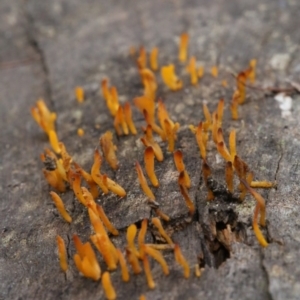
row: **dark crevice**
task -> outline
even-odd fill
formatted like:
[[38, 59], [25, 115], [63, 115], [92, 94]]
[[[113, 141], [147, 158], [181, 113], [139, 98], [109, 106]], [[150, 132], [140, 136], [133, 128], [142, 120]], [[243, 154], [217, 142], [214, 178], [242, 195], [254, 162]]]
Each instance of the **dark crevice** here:
[[283, 150], [281, 144], [280, 147], [280, 155], [279, 159], [277, 163], [277, 167], [276, 169], [274, 179], [276, 183], [277, 179], [277, 178], [280, 168], [281, 161], [283, 157]]
[[25, 30], [27, 38], [28, 43], [31, 47], [35, 54], [39, 59], [41, 69], [43, 73], [44, 90], [44, 94], [46, 98], [50, 103], [52, 107], [52, 110], [55, 110], [55, 104], [53, 100], [51, 83], [49, 77], [49, 71], [44, 52], [36, 36], [35, 23], [34, 19], [27, 10], [27, 6], [26, 8], [27, 3], [28, 2], [24, 1], [23, 10], [23, 15], [25, 19], [25, 23], [26, 25]]

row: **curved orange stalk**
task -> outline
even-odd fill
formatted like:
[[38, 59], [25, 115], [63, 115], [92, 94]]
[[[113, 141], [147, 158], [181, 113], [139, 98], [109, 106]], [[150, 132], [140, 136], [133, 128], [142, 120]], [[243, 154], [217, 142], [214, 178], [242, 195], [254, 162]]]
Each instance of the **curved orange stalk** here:
[[147, 110], [144, 110], [143, 112], [145, 120], [147, 123], [147, 125], [150, 125], [153, 131], [160, 135], [161, 139], [164, 141], [166, 139], [166, 135], [163, 129], [159, 126], [153, 121], [151, 121], [151, 119], [149, 117]]
[[180, 184], [180, 189], [181, 193], [184, 198], [186, 204], [189, 210], [190, 215], [193, 215], [195, 211], [195, 207], [193, 203], [188, 194], [187, 188], [184, 185]]
[[217, 149], [219, 153], [226, 161], [230, 161], [232, 160], [231, 155], [230, 155], [226, 146], [224, 143], [225, 142], [219, 142], [221, 143], [217, 143]]
[[154, 157], [155, 157], [153, 149], [150, 145], [149, 147], [146, 148], [144, 154], [144, 161], [146, 172], [151, 182], [154, 187], [158, 187], [159, 186], [159, 182], [156, 176], [154, 166]]
[[172, 245], [174, 244], [172, 240], [166, 232], [163, 227], [159, 219], [160, 218], [155, 217], [154, 219], [153, 217], [151, 221], [156, 228], [157, 228], [161, 236], [166, 240], [168, 244]]
[[212, 123], [212, 117], [206, 104], [204, 102], [203, 107], [203, 112], [206, 120], [203, 124], [203, 130], [207, 131], [207, 130], [211, 129]]
[[107, 188], [115, 194], [121, 197], [125, 197], [126, 195], [126, 191], [119, 185], [115, 182], [109, 178], [108, 178], [106, 174], [104, 174], [103, 177], [103, 182]]
[[155, 213], [162, 219], [167, 222], [170, 221], [170, 217], [161, 211], [161, 210], [157, 208], [153, 210], [155, 211]]
[[253, 226], [253, 230], [255, 234], [258, 241], [262, 247], [267, 247], [268, 245], [268, 244], [263, 235], [259, 227], [257, 222], [259, 210], [260, 210], [260, 205], [258, 201], [255, 207], [253, 219], [252, 226]]
[[89, 186], [90, 190], [90, 192], [95, 200], [99, 195], [99, 191], [97, 185], [90, 174], [84, 170], [75, 162], [74, 161], [74, 166], [77, 172], [79, 172], [81, 176], [82, 176]]
[[154, 140], [152, 132], [152, 128], [151, 125], [148, 125], [146, 129], [145, 134], [143, 138], [141, 138], [142, 143], [147, 147], [151, 146], [153, 149], [155, 156], [158, 161], [163, 161], [164, 158], [163, 153], [158, 143]]
[[103, 152], [104, 156], [106, 160], [109, 164], [113, 170], [119, 169], [118, 168], [118, 162], [115, 151], [116, 150], [116, 146], [113, 143], [113, 136], [111, 132], [109, 131], [106, 132], [106, 133], [101, 136], [100, 141], [101, 148]]
[[[118, 110], [116, 114], [114, 122], [114, 126], [118, 135], [122, 135], [122, 131], [123, 131], [124, 134], [127, 135], [129, 134], [129, 132], [127, 124], [125, 120], [124, 110], [123, 110], [122, 106], [119, 106]], [[119, 125], [120, 127], [121, 125], [122, 130], [120, 129]]]
[[165, 260], [160, 252], [145, 244], [141, 247], [143, 247], [143, 251], [154, 259], [160, 264], [165, 275], [168, 275], [169, 273], [169, 269], [167, 264]]
[[148, 286], [150, 289], [154, 289], [155, 287], [155, 283], [153, 279], [150, 266], [149, 261], [147, 255], [144, 255], [143, 260], [144, 270], [146, 277], [148, 285]]
[[104, 290], [106, 297], [108, 300], [112, 300], [116, 299], [117, 296], [114, 288], [112, 284], [110, 279], [110, 275], [109, 272], [104, 272], [102, 276], [102, 286]]
[[144, 191], [145, 195], [149, 197], [151, 201], [154, 201], [155, 199], [155, 197], [153, 193], [149, 187], [147, 183], [146, 179], [144, 175], [141, 167], [139, 163], [137, 161], [136, 163], [136, 167], [135, 167], [137, 172], [139, 181], [142, 189]]
[[159, 48], [155, 47], [151, 50], [150, 57], [150, 66], [153, 71], [157, 71], [158, 69], [158, 49]]
[[187, 60], [188, 50], [188, 46], [189, 38], [188, 33], [182, 33], [180, 37], [179, 50], [179, 55], [178, 57], [180, 62], [185, 62]]
[[64, 205], [62, 200], [58, 194], [52, 191], [51, 190], [50, 194], [54, 202], [57, 209], [61, 215], [65, 220], [66, 222], [70, 223], [72, 222], [72, 218], [71, 217], [65, 209]]
[[190, 178], [186, 170], [185, 171], [185, 166], [183, 160], [183, 155], [181, 151], [179, 150], [178, 150], [174, 152], [174, 160], [177, 171], [181, 173], [182, 172], [184, 172], [184, 183], [187, 188], [190, 188], [191, 185]]
[[161, 99], [158, 100], [157, 114], [160, 125], [164, 132], [166, 132], [165, 127], [164, 120], [167, 119], [168, 119], [172, 126], [173, 128], [174, 124], [170, 118], [165, 106]]
[[233, 162], [235, 155], [236, 157], [237, 152], [236, 151], [236, 132], [237, 131], [233, 130], [230, 132], [229, 139], [229, 144], [230, 154]]
[[219, 103], [218, 104], [217, 110], [218, 122], [218, 127], [221, 127], [222, 125], [223, 116], [224, 110], [224, 99], [220, 99]]
[[108, 102], [110, 97], [110, 92], [108, 86], [108, 80], [109, 79], [105, 78], [101, 81], [101, 85], [102, 95], [106, 102]]
[[[75, 195], [76, 197], [79, 201], [81, 203], [85, 206], [87, 205], [81, 189], [81, 178], [79, 173], [75, 172], [72, 171], [70, 176], [71, 176], [72, 187]], [[71, 169], [70, 170], [71, 172]]]
[[146, 219], [144, 219], [141, 224], [141, 228], [138, 235], [138, 241], [139, 251], [139, 255], [142, 259], [144, 255], [144, 254], [142, 246], [144, 243], [145, 237], [147, 230], [148, 220]]
[[119, 104], [117, 88], [114, 86], [113, 85], [110, 89], [110, 100], [108, 104], [108, 106], [112, 116], [114, 116], [116, 115], [120, 105]]
[[165, 85], [169, 87], [172, 91], [176, 91], [180, 90], [183, 86], [183, 82], [176, 76], [175, 71], [175, 66], [172, 64], [168, 65], [161, 68], [161, 76]]
[[122, 279], [124, 282], [128, 282], [130, 278], [129, 272], [127, 266], [125, 259], [120, 249], [117, 249], [118, 258], [120, 265], [121, 269]]
[[104, 184], [103, 179], [103, 175], [100, 174], [100, 169], [102, 162], [102, 158], [98, 150], [96, 149], [94, 153], [94, 162], [91, 169], [91, 174], [92, 178], [96, 184], [100, 187], [104, 194], [106, 194], [108, 193], [108, 189], [106, 185]]
[[142, 79], [142, 82], [144, 86], [144, 94], [145, 96], [150, 98], [153, 101], [155, 101], [156, 95], [157, 85], [156, 78], [153, 72], [149, 69], [143, 68], [145, 69], [140, 70], [140, 74]]
[[183, 267], [184, 271], [184, 276], [185, 278], [189, 278], [190, 274], [190, 268], [188, 264], [188, 263], [184, 257], [181, 252], [178, 244], [176, 244], [174, 248], [174, 250], [175, 260]]
[[253, 188], [271, 188], [277, 185], [275, 184], [277, 183], [272, 182], [264, 181], [252, 181], [250, 185]]
[[94, 235], [90, 236], [91, 240], [97, 249], [102, 255], [105, 262], [107, 266], [108, 270], [115, 270], [117, 267], [117, 255], [116, 258], [117, 252], [114, 253], [112, 250], [111, 241], [105, 236], [101, 234], [97, 233]]
[[110, 221], [104, 211], [101, 205], [97, 204], [97, 206], [96, 206], [98, 214], [101, 220], [109, 232], [116, 236], [120, 234], [119, 233], [118, 231]]
[[203, 126], [202, 122], [200, 122], [196, 130], [196, 139], [198, 146], [200, 150], [200, 154], [202, 158], [202, 159], [206, 159], [206, 148], [205, 144], [203, 140]]
[[124, 114], [125, 120], [131, 133], [134, 135], [138, 134], [136, 128], [132, 119], [132, 113], [131, 108], [129, 102], [126, 102], [124, 105]]
[[130, 264], [134, 273], [134, 274], [138, 274], [142, 272], [142, 270], [139, 263], [137, 256], [132, 253], [130, 249], [126, 248], [126, 253], [128, 261]]
[[196, 65], [196, 59], [193, 55], [190, 59], [189, 63], [186, 69], [187, 71], [190, 75], [191, 84], [194, 85], [196, 85], [198, 82], [198, 77]]
[[127, 242], [128, 246], [127, 247], [133, 255], [139, 257], [139, 252], [136, 248], [134, 241], [137, 233], [137, 229], [135, 224], [131, 224], [127, 229], [127, 236], [126, 234]]
[[78, 102], [79, 103], [83, 103], [84, 99], [84, 91], [82, 87], [78, 86], [75, 89], [75, 95], [76, 99]]
[[53, 130], [49, 130], [48, 134], [49, 138], [49, 143], [50, 141], [51, 146], [54, 151], [55, 152], [59, 154], [61, 151], [60, 147], [59, 146], [59, 142], [56, 132]]
[[61, 236], [57, 235], [56, 239], [58, 248], [58, 253], [60, 262], [60, 266], [63, 271], [66, 272], [68, 268], [67, 255], [66, 249], [64, 241]]
[[142, 114], [145, 109], [147, 111], [150, 122], [150, 123], [154, 123], [155, 119], [155, 102], [150, 98], [146, 96], [142, 96], [140, 97], [135, 97], [133, 101], [135, 106], [139, 109]]
[[[174, 152], [175, 142], [177, 138], [176, 133], [178, 130], [180, 126], [179, 123], [174, 123], [167, 119], [164, 120], [166, 136], [168, 141], [168, 151], [172, 152], [172, 153]], [[173, 123], [174, 125], [171, 124]]]

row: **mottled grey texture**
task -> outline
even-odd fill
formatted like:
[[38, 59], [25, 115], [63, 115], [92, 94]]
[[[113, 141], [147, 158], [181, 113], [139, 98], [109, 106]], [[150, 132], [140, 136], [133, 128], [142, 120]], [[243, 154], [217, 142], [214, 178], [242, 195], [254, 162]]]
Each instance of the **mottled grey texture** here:
[[[111, 275], [120, 299], [137, 299], [143, 293], [151, 299], [299, 299], [300, 289], [299, 248], [300, 244], [299, 197], [299, 155], [300, 137], [298, 128], [299, 96], [294, 96], [292, 116], [284, 120], [277, 102], [269, 95], [257, 90], [249, 90], [246, 104], [240, 108], [240, 120], [235, 122], [230, 119], [229, 104], [235, 82], [227, 70], [238, 71], [244, 69], [252, 57], [258, 58], [258, 83], [263, 86], [285, 86], [288, 78], [299, 82], [300, 72], [299, 45], [300, 41], [299, 0], [234, 1], [158, 0], [151, 1], [41, 0], [2, 0], [0, 4], [0, 112], [1, 128], [0, 151], [0, 190], [2, 197], [0, 204], [0, 299], [101, 299], [105, 297], [99, 284], [79, 276], [70, 257], [75, 253], [71, 238], [75, 231], [86, 242], [91, 231], [87, 214], [69, 191], [62, 196], [74, 220], [69, 226], [58, 215], [49, 196], [50, 189], [42, 176], [39, 155], [48, 144], [45, 136], [30, 117], [29, 110], [38, 97], [44, 97], [49, 107], [58, 113], [57, 128], [59, 137], [77, 162], [88, 170], [91, 166], [93, 153], [100, 135], [113, 127], [103, 100], [98, 93], [100, 79], [106, 76], [117, 86], [122, 104], [141, 94], [142, 88], [135, 63], [129, 55], [129, 47], [143, 45], [149, 50], [156, 45], [160, 48], [159, 64], [176, 62], [178, 73], [184, 80], [185, 89], [177, 93], [170, 92], [161, 83], [160, 75], [158, 95], [162, 97], [171, 116], [182, 125], [178, 137], [177, 147], [183, 151], [187, 169], [192, 179], [190, 194], [197, 208], [197, 213], [192, 223], [185, 222], [187, 211], [177, 185], [177, 177], [171, 156], [164, 145], [165, 161], [155, 165], [162, 185], [155, 193], [162, 209], [172, 217], [172, 224], [168, 228], [190, 263], [195, 265], [198, 255], [205, 256], [206, 269], [200, 278], [183, 279], [181, 270], [174, 262], [172, 253], [165, 253], [172, 273], [167, 277], [163, 276], [160, 267], [152, 262], [154, 280], [158, 287], [150, 292], [143, 275], [133, 276], [128, 284], [122, 283], [119, 270]], [[202, 104], [205, 99], [211, 111], [215, 108], [220, 97], [225, 97], [224, 131], [226, 139], [231, 128], [237, 128], [237, 152], [250, 166], [258, 180], [278, 181], [277, 189], [261, 192], [266, 199], [268, 226], [264, 232], [270, 243], [268, 248], [261, 250], [250, 227], [255, 201], [248, 196], [243, 204], [232, 204], [248, 235], [247, 240], [232, 245], [229, 258], [216, 269], [207, 265], [215, 265], [205, 230], [210, 227], [205, 187], [201, 175], [201, 162], [193, 135], [187, 128], [188, 124], [196, 124], [203, 119]], [[121, 167], [114, 174], [105, 162], [103, 169], [128, 191], [127, 199], [119, 199], [114, 196], [101, 196], [99, 201], [122, 234], [113, 240], [118, 247], [124, 248], [126, 226], [153, 216], [138, 185], [134, 164], [136, 160], [142, 161], [142, 147], [137, 137], [129, 136], [115, 140]], [[178, 35], [187, 30], [190, 35], [190, 51], [207, 69], [216, 64], [221, 67], [218, 80], [206, 75], [197, 87], [191, 87], [183, 67], [177, 63], [177, 49]], [[65, 277], [59, 269], [55, 239], [57, 234], [61, 234], [68, 246], [70, 267]], [[224, 184], [224, 162], [218, 160], [213, 149], [208, 155], [214, 179]], [[82, 85], [87, 93], [87, 100], [80, 106], [74, 99], [73, 90], [76, 85]], [[140, 113], [134, 109], [134, 118], [139, 129], [144, 123]], [[85, 130], [85, 135], [80, 139], [76, 133], [79, 126]], [[222, 78], [228, 80], [229, 88], [225, 90], [221, 85]], [[149, 234], [148, 241], [154, 241], [156, 234]]]

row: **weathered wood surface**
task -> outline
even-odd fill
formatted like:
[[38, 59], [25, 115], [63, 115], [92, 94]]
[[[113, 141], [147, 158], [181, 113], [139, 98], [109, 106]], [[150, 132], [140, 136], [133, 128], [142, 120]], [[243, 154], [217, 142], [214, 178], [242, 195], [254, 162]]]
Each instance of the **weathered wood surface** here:
[[[160, 47], [160, 64], [177, 61], [177, 38], [181, 32], [188, 31], [191, 37], [190, 52], [207, 67], [217, 64], [223, 67], [218, 80], [207, 75], [197, 87], [190, 87], [182, 70], [186, 88], [177, 93], [171, 93], [161, 86], [159, 92], [173, 118], [182, 125], [177, 145], [184, 153], [187, 168], [193, 180], [193, 187], [190, 193], [197, 207], [197, 216], [192, 223], [175, 230], [171, 225], [173, 239], [180, 244], [191, 265], [197, 263], [197, 256], [204, 255], [206, 266], [201, 278], [184, 279], [179, 268], [175, 265], [172, 252], [166, 255], [172, 273], [165, 278], [157, 264], [153, 264], [153, 275], [158, 287], [150, 292], [143, 275], [133, 276], [129, 284], [121, 283], [119, 270], [111, 276], [120, 299], [137, 299], [142, 292], [150, 299], [300, 299], [300, 255], [299, 154], [300, 138], [297, 126], [300, 109], [299, 96], [294, 96], [292, 115], [288, 119], [281, 118], [281, 112], [273, 97], [256, 90], [249, 91], [247, 102], [240, 110], [241, 120], [232, 122], [229, 112], [229, 103], [234, 83], [226, 68], [236, 71], [244, 69], [252, 57], [258, 58], [258, 83], [263, 86], [287, 86], [286, 79], [300, 80], [299, 45], [300, 41], [299, 0], [232, 1], [188, 1], [172, 0], [132, 1], [2, 0], [0, 4], [0, 112], [1, 128], [0, 151], [0, 190], [2, 199], [0, 203], [0, 299], [104, 299], [100, 283], [87, 280], [79, 275], [70, 259], [70, 268], [65, 276], [59, 269], [55, 239], [58, 233], [68, 242], [68, 252], [71, 258], [75, 249], [69, 241], [75, 232], [86, 241], [91, 231], [86, 213], [69, 192], [62, 196], [75, 221], [69, 226], [59, 218], [49, 196], [50, 189], [42, 176], [39, 155], [48, 144], [45, 136], [30, 117], [29, 108], [38, 97], [44, 97], [50, 108], [58, 113], [58, 135], [77, 162], [87, 168], [91, 167], [93, 150], [97, 146], [99, 136], [113, 125], [103, 101], [98, 95], [99, 81], [107, 75], [118, 88], [122, 102], [140, 94], [142, 89], [134, 63], [128, 54], [129, 46], [143, 44], [149, 49], [154, 46]], [[277, 189], [262, 192], [267, 201], [268, 228], [264, 232], [271, 244], [265, 249], [261, 249], [252, 233], [251, 222], [255, 201], [248, 196], [243, 204], [232, 204], [249, 237], [232, 245], [229, 258], [217, 268], [212, 267], [219, 260], [207, 248], [207, 213], [206, 192], [201, 175], [201, 163], [194, 138], [185, 125], [196, 124], [202, 119], [202, 102], [206, 100], [211, 111], [222, 96], [227, 100], [224, 127], [227, 137], [230, 128], [238, 128], [238, 152], [250, 165], [257, 179], [277, 180]], [[124, 233], [127, 226], [152, 215], [139, 188], [134, 168], [135, 159], [142, 160], [142, 148], [135, 137], [126, 137], [116, 141], [121, 168], [114, 174], [104, 167], [128, 192], [127, 198], [122, 200], [112, 196], [100, 198], [100, 202], [122, 234], [113, 241], [121, 248], [125, 245]], [[166, 160], [157, 167], [161, 186], [156, 194], [163, 210], [170, 215], [176, 224], [185, 219], [186, 209], [176, 183], [176, 174], [170, 154], [166, 154]], [[220, 183], [224, 182], [224, 164], [217, 161], [212, 151], [209, 157], [215, 179]], [[78, 105], [72, 96], [75, 85], [84, 85], [89, 97], [84, 104]], [[220, 79], [227, 79], [231, 87], [227, 90], [221, 87]], [[75, 134], [78, 127], [83, 127], [86, 133], [81, 139]], [[139, 127], [144, 123], [136, 110], [133, 115]]]

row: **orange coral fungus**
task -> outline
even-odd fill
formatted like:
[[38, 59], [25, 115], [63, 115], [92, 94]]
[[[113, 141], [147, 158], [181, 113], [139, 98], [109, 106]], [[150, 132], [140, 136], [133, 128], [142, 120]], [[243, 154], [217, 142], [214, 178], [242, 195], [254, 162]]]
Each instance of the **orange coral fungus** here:
[[214, 199], [214, 195], [211, 189], [209, 188], [208, 183], [208, 179], [211, 175], [211, 170], [209, 166], [206, 161], [207, 160], [203, 160], [202, 166], [202, 170], [203, 176], [206, 186], [208, 189], [208, 194], [207, 198], [209, 201]]
[[212, 117], [212, 137], [214, 142], [217, 143], [217, 132], [219, 127], [218, 116], [217, 112], [213, 112]]
[[230, 107], [232, 118], [233, 120], [237, 120], [238, 118], [238, 108], [240, 100], [240, 92], [237, 90], [236, 90], [233, 95], [232, 100]]
[[63, 218], [69, 223], [73, 222], [71, 217], [65, 209], [63, 202], [59, 195], [52, 191], [51, 190], [50, 194], [54, 202], [57, 209]]
[[186, 68], [187, 71], [190, 75], [191, 84], [194, 85], [196, 85], [198, 82], [198, 77], [196, 65], [196, 59], [193, 55], [190, 59], [188, 66]]
[[131, 224], [127, 229], [127, 236], [126, 234], [127, 242], [127, 247], [133, 255], [139, 257], [139, 252], [136, 248], [134, 241], [137, 233], [137, 229], [135, 224]]
[[90, 174], [81, 168], [78, 164], [74, 162], [74, 165], [77, 172], [82, 176], [89, 186], [90, 190], [91, 193], [94, 199], [98, 197], [99, 193], [99, 191], [97, 185]]
[[254, 83], [256, 79], [256, 66], [257, 62], [256, 59], [251, 59], [249, 63], [249, 67], [247, 71], [247, 78], [251, 81], [249, 82]]
[[118, 231], [110, 221], [104, 211], [101, 205], [97, 205], [97, 211], [100, 218], [103, 223], [109, 232], [116, 236], [120, 234], [119, 233]]
[[226, 182], [228, 190], [232, 193], [233, 193], [233, 166], [231, 161], [229, 161], [226, 163], [225, 176]]
[[204, 131], [209, 131], [207, 130], [211, 129], [212, 123], [212, 117], [206, 104], [204, 102], [203, 104], [203, 112], [206, 120], [205, 121], [203, 124], [203, 127]]
[[63, 169], [64, 167], [65, 172], [68, 172], [70, 168], [71, 164], [73, 161], [72, 157], [71, 157], [67, 151], [65, 146], [63, 142], [59, 142], [58, 146], [60, 149], [60, 153], [62, 161]]
[[223, 134], [223, 132], [221, 128], [219, 128], [217, 132], [217, 149], [220, 155], [227, 161], [232, 161], [233, 159], [230, 154], [228, 150], [224, 141]]
[[125, 122], [126, 122], [129, 129], [132, 134], [135, 135], [137, 134], [137, 132], [136, 128], [132, 119], [132, 111], [129, 102], [126, 102], [124, 105], [124, 112]]
[[151, 124], [155, 122], [155, 102], [150, 98], [146, 96], [142, 96], [140, 97], [135, 97], [133, 101], [135, 106], [139, 109], [141, 113], [144, 113], [144, 110], [146, 110]]
[[174, 155], [174, 160], [176, 168], [179, 173], [183, 172], [184, 174], [184, 185], [188, 188], [190, 188], [191, 184], [190, 178], [185, 168], [185, 166], [183, 160], [183, 155], [181, 151], [180, 150], [176, 150], [178, 151], [175, 151], [173, 157]]
[[60, 147], [59, 146], [59, 142], [56, 132], [54, 130], [50, 130], [48, 131], [49, 141], [51, 146], [54, 151], [55, 152], [59, 154], [61, 151]]
[[179, 55], [178, 57], [180, 62], [185, 62], [187, 60], [188, 52], [188, 47], [189, 37], [188, 33], [182, 33], [180, 37], [179, 50]]
[[174, 244], [172, 240], [166, 232], [163, 227], [161, 223], [159, 218], [155, 217], [154, 219], [153, 217], [151, 221], [152, 223], [158, 230], [161, 236], [165, 239], [168, 244], [172, 245]]
[[201, 270], [199, 265], [198, 262], [195, 266], [195, 275], [196, 277], [200, 277], [201, 275]]
[[92, 279], [96, 281], [101, 277], [101, 270], [96, 258], [96, 256], [89, 242], [83, 244], [77, 236], [74, 236], [73, 238], [76, 249], [78, 253], [76, 253], [73, 257], [75, 264], [77, 268], [84, 276]]
[[139, 251], [139, 255], [142, 259], [144, 255], [144, 254], [142, 246], [143, 246], [145, 240], [145, 236], [147, 231], [148, 220], [146, 219], [144, 219], [141, 224], [141, 228], [138, 235], [138, 241]]
[[204, 67], [202, 66], [200, 66], [197, 71], [198, 78], [201, 79], [204, 75]]
[[257, 204], [254, 211], [253, 222], [252, 221], [253, 230], [255, 234], [258, 241], [262, 247], [267, 247], [268, 245], [268, 244], [263, 235], [259, 227], [257, 222], [259, 210], [260, 210], [260, 205], [258, 202]]
[[243, 104], [245, 102], [246, 94], [246, 90], [245, 83], [246, 85], [247, 76], [245, 72], [242, 72], [238, 74], [236, 81], [237, 87], [238, 92], [239, 90], [239, 96], [238, 101], [239, 99], [239, 104]]
[[81, 137], [84, 135], [84, 130], [82, 128], [78, 128], [77, 133], [78, 136]]
[[219, 103], [218, 101], [217, 113], [218, 119], [217, 118], [218, 122], [218, 127], [221, 127], [222, 126], [222, 122], [224, 110], [224, 99], [220, 99]]
[[161, 68], [161, 76], [165, 85], [169, 87], [172, 91], [176, 91], [180, 90], [183, 86], [183, 82], [176, 76], [175, 70], [175, 66], [172, 64], [168, 65]]
[[241, 178], [241, 181], [250, 193], [255, 199], [259, 205], [260, 213], [260, 224], [261, 226], [265, 226], [266, 221], [265, 220], [266, 211], [265, 210], [265, 201], [263, 197], [257, 192], [252, 188], [249, 185], [247, 181]]
[[158, 187], [159, 186], [159, 182], [156, 176], [154, 166], [154, 157], [155, 157], [153, 149], [150, 145], [149, 147], [146, 148], [144, 154], [144, 161], [146, 172], [151, 182], [154, 187]]
[[137, 256], [133, 254], [130, 250], [131, 249], [126, 248], [126, 253], [128, 261], [130, 264], [134, 274], [140, 274], [142, 272], [142, 268], [140, 266]]
[[143, 295], [141, 295], [139, 299], [140, 300], [146, 300], [146, 297]]
[[84, 91], [82, 87], [78, 86], [75, 89], [75, 93], [76, 101], [77, 99], [78, 103], [82, 103], [83, 102], [85, 97], [84, 96]]
[[158, 143], [154, 140], [152, 132], [152, 128], [151, 125], [148, 125], [145, 131], [145, 134], [143, 138], [141, 138], [142, 143], [147, 147], [151, 146], [153, 149], [155, 156], [158, 161], [163, 161], [164, 158], [163, 153]]
[[104, 173], [103, 178], [103, 182], [108, 189], [115, 194], [121, 197], [125, 197], [126, 195], [126, 191], [119, 185], [115, 182], [109, 178]]
[[253, 188], [271, 188], [277, 185], [275, 184], [277, 183], [272, 182], [264, 181], [252, 181], [250, 185]]
[[235, 130], [231, 130], [229, 137], [229, 144], [230, 154], [233, 162], [235, 156], [236, 156], [237, 153], [236, 148], [236, 132]]
[[176, 134], [179, 128], [179, 123], [177, 123], [174, 125], [173, 126], [169, 119], [165, 119], [164, 121], [164, 125], [167, 139], [168, 143], [168, 151], [172, 153], [174, 152], [175, 144], [175, 140], [176, 142], [177, 138]]
[[129, 134], [129, 132], [127, 124], [125, 120], [125, 116], [124, 111], [122, 107], [123, 106], [119, 106], [117, 113], [115, 116], [114, 123], [114, 125], [117, 135], [120, 136], [122, 135], [122, 130], [124, 134], [127, 135]]
[[116, 87], [111, 87], [109, 90], [108, 83], [108, 78], [107, 80], [106, 78], [102, 80], [101, 85], [102, 91], [102, 95], [106, 102], [106, 104], [112, 116], [115, 116], [118, 110], [119, 106], [118, 95]]
[[174, 248], [174, 254], [176, 262], [180, 264], [183, 267], [184, 271], [184, 276], [185, 278], [189, 278], [190, 274], [190, 268], [187, 261], [186, 260], [182, 254], [180, 248], [178, 244], [176, 244]]
[[51, 171], [47, 170], [45, 168], [42, 170], [45, 178], [50, 185], [55, 189], [60, 192], [65, 192], [66, 188], [65, 184], [63, 180], [60, 176], [56, 170], [55, 171]]
[[217, 66], [213, 66], [211, 69], [211, 75], [216, 78], [218, 77], [218, 72], [219, 74], [218, 67]]
[[120, 264], [121, 269], [122, 279], [124, 282], [128, 282], [130, 278], [129, 272], [128, 269], [125, 258], [124, 257], [120, 249], [117, 249], [118, 259], [118, 260]]
[[116, 298], [117, 296], [114, 288], [111, 282], [110, 275], [110, 273], [108, 272], [104, 272], [102, 276], [102, 286], [104, 290], [106, 297], [106, 299], [111, 300], [117, 299]]
[[81, 187], [81, 177], [79, 173], [78, 172], [74, 172], [70, 169], [69, 171], [70, 181], [73, 191], [76, 197], [79, 201], [81, 203], [85, 206], [86, 206], [86, 201], [83, 195]]
[[45, 131], [48, 135], [50, 130], [51, 130], [55, 131], [55, 127], [56, 113], [50, 112], [43, 99], [41, 99], [36, 102], [36, 106], [32, 107], [31, 109], [31, 113], [33, 118], [44, 131]]
[[[181, 193], [184, 198], [186, 204], [189, 210], [190, 215], [193, 215], [195, 211], [195, 207], [192, 201], [189, 196], [187, 189], [183, 184], [179, 184]], [[179, 178], [184, 178], [184, 174], [182, 171], [179, 176]]]
[[56, 239], [58, 248], [58, 252], [60, 264], [61, 269], [65, 272], [66, 272], [68, 268], [67, 255], [66, 249], [64, 241], [61, 236], [57, 235]]
[[148, 286], [150, 289], [154, 289], [155, 287], [155, 283], [153, 279], [150, 266], [149, 261], [147, 255], [144, 255], [143, 260], [144, 271], [145, 273], [148, 285]]
[[203, 160], [204, 159], [205, 161], [206, 157], [206, 146], [204, 141], [203, 126], [202, 122], [200, 122], [196, 130], [196, 139], [198, 146], [200, 150], [200, 154]]
[[113, 143], [113, 136], [111, 132], [109, 131], [106, 132], [106, 133], [101, 136], [100, 141], [101, 148], [103, 152], [104, 157], [111, 167], [111, 168], [115, 170], [118, 169], [118, 161], [115, 153], [116, 149], [116, 147]]
[[163, 219], [163, 220], [168, 222], [169, 220], [170, 222], [170, 217], [161, 211], [160, 209], [156, 208], [154, 210], [157, 215]]
[[143, 251], [154, 259], [160, 264], [165, 275], [168, 275], [169, 273], [169, 269], [167, 264], [165, 260], [160, 252], [145, 244], [141, 247], [143, 247]]
[[160, 135], [161, 139], [164, 141], [166, 139], [166, 135], [163, 129], [158, 126], [155, 122], [151, 121], [151, 120], [147, 111], [148, 110], [144, 110], [143, 113], [145, 119], [148, 125], [150, 125], [154, 132], [155, 132]]
[[154, 73], [150, 70], [145, 68], [145, 69], [140, 70], [140, 74], [142, 79], [142, 82], [144, 86], [144, 96], [148, 97], [152, 100], [154, 101], [156, 96], [157, 84], [156, 79]]
[[150, 66], [153, 71], [157, 71], [158, 69], [158, 49], [159, 48], [155, 47], [151, 50], [150, 57]]
[[149, 197], [151, 201], [154, 201], [155, 199], [155, 197], [153, 193], [149, 187], [146, 179], [144, 175], [141, 167], [139, 163], [137, 161], [136, 163], [136, 170], [138, 175], [138, 179], [140, 183], [142, 189], [146, 195], [147, 196]]
[[138, 67], [140, 70], [146, 68], [147, 64], [147, 56], [146, 52], [145, 47], [141, 46], [140, 49], [139, 53], [139, 57], [137, 59], [137, 63]]

